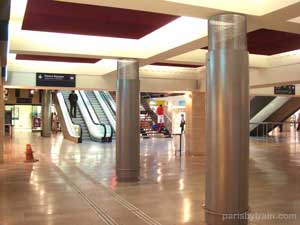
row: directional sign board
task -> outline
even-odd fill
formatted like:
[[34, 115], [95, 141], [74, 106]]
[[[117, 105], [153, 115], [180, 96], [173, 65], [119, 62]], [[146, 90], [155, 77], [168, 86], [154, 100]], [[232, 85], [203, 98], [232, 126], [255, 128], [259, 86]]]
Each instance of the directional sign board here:
[[275, 86], [274, 89], [274, 94], [290, 95], [295, 95], [295, 85], [287, 85], [285, 86]]
[[76, 75], [72, 74], [63, 74], [45, 73], [36, 73], [36, 86], [44, 86], [63, 87], [76, 87]]

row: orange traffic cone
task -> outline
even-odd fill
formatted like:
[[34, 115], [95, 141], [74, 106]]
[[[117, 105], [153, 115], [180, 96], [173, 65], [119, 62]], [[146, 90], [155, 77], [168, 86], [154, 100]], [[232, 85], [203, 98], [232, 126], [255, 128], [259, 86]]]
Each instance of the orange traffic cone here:
[[31, 146], [31, 144], [27, 144], [26, 147], [26, 153], [25, 151], [26, 156], [26, 160], [23, 162], [36, 162], [39, 160], [35, 159], [34, 160], [33, 152]]

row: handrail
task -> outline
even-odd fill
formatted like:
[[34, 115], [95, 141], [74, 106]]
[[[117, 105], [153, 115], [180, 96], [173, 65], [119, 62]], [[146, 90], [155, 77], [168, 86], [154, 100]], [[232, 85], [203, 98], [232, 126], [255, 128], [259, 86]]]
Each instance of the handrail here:
[[[106, 133], [107, 133], [105, 124], [99, 123], [99, 121], [97, 122], [93, 121], [96, 119], [91, 115], [90, 109], [91, 108], [87, 106], [86, 99], [88, 102], [88, 99], [83, 97], [82, 93], [80, 92], [82, 91], [78, 91], [78, 92], [82, 99], [85, 106], [93, 124], [99, 126], [103, 126], [104, 128], [104, 137], [106, 137]], [[93, 107], [92, 109], [94, 110]]]
[[[72, 121], [69, 114], [69, 110], [64, 98], [60, 92], [59, 92], [57, 93], [56, 94], [57, 102], [59, 105], [61, 111], [63, 115], [62, 115], [65, 122], [66, 128], [70, 135], [77, 137], [77, 136], [74, 132], [72, 128], [71, 126], [70, 128], [70, 124], [75, 125], [80, 127], [79, 143], [80, 142], [82, 141], [82, 128], [80, 124], [77, 124]], [[66, 110], [67, 111], [66, 115], [64, 115], [64, 111]], [[65, 108], [65, 109], [63, 108], [64, 106]], [[61, 104], [60, 102], [61, 100]]]
[[[111, 104], [113, 104], [112, 101], [107, 98], [106, 94], [105, 94], [101, 92], [98, 94], [100, 94], [104, 101], [104, 102], [109, 110], [111, 114], [111, 117], [109, 117], [106, 113], [106, 117], [107, 116], [110, 123], [110, 126], [113, 131], [116, 132], [116, 110], [115, 112]], [[114, 137], [113, 136], [113, 132], [111, 132], [111, 136], [110, 138]], [[104, 107], [103, 110], [105, 111]]]
[[[98, 122], [100, 121], [96, 122], [95, 120], [95, 117], [92, 116], [90, 110], [90, 106], [89, 108], [86, 102], [87, 100], [88, 102], [88, 98], [85, 96], [84, 98], [83, 96], [81, 92], [82, 91], [78, 91], [79, 94], [83, 100], [83, 102], [85, 106], [88, 110], [87, 110], [89, 115], [92, 120], [92, 122], [96, 125], [105, 125]], [[93, 107], [92, 110], [94, 110]], [[96, 119], [98, 120], [97, 117]], [[94, 113], [95, 115], [95, 112]]]
[[172, 121], [170, 117], [165, 113], [164, 116], [170, 121]]
[[116, 104], [114, 100], [110, 94], [108, 93], [110, 92], [104, 91], [100, 91], [100, 95], [102, 95], [105, 99], [106, 100], [109, 107], [114, 115], [115, 117], [116, 113]]
[[104, 102], [107, 106], [109, 109], [109, 110], [114, 118], [116, 117], [116, 113], [111, 106], [111, 101], [107, 99], [106, 95], [104, 93], [100, 92], [98, 92], [100, 96], [101, 96], [104, 101]]
[[[106, 116], [110, 124], [109, 127], [110, 125], [111, 130], [116, 130], [116, 124], [115, 117], [112, 113], [110, 109], [108, 109], [108, 111], [107, 112], [107, 108], [109, 108], [108, 103], [103, 98], [103, 97], [98, 91], [94, 91], [93, 93], [97, 100], [104, 112], [104, 113]], [[111, 132], [111, 139], [113, 136], [113, 132]], [[105, 104], [106, 108], [105, 108], [103, 104]], [[111, 113], [110, 115], [108, 114]]]

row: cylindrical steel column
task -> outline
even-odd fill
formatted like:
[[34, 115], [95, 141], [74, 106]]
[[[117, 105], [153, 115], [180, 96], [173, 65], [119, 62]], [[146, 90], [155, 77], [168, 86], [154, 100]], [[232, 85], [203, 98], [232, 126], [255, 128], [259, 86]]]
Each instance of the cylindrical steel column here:
[[8, 24], [10, 16], [10, 11], [11, 1], [9, 0], [1, 0], [0, 3], [0, 77], [0, 109], [0, 139], [1, 143], [0, 146], [0, 163], [3, 163], [4, 157], [3, 158], [4, 150], [3, 152], [4, 146], [4, 114], [5, 116], [4, 110], [5, 112], [4, 106], [3, 91], [4, 93], [3, 80], [4, 74], [7, 62], [8, 42]]
[[1, 64], [1, 68], [6, 66], [7, 62], [8, 44], [8, 31], [9, 27], [8, 25], [10, 16], [11, 0], [1, 0], [0, 3], [0, 50]]
[[119, 59], [117, 67], [117, 115], [116, 138], [116, 173], [118, 181], [137, 181], [139, 176], [140, 146], [139, 112], [139, 97], [140, 93], [139, 70], [139, 62], [135, 59]]
[[[4, 132], [4, 120], [5, 115], [4, 110], [5, 112], [4, 103], [4, 89], [3, 84], [2, 71], [0, 71], [0, 140], [1, 144], [0, 145], [0, 163], [3, 163], [4, 159]], [[0, 65], [1, 63], [1, 57], [0, 59]]]
[[51, 135], [51, 91], [49, 90], [43, 90], [42, 97], [42, 136], [45, 137], [50, 137]]
[[206, 105], [206, 151], [207, 155], [206, 172], [206, 192], [205, 207], [206, 213], [205, 217], [207, 225], [242, 225], [247, 224], [246, 215], [248, 211], [248, 172], [249, 150], [249, 67], [248, 62], [246, 16], [235, 14], [214, 15], [209, 21], [209, 44], [207, 68]]

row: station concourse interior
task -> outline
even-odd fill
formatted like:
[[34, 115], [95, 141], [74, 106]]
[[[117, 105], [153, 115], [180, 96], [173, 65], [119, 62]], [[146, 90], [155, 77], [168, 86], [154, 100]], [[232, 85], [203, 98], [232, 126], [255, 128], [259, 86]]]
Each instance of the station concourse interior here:
[[229, 1], [159, 0], [106, 1], [84, 0], [0, 0], [0, 7], [0, 136], [0, 225], [233, 225], [296, 225], [300, 224], [300, 43], [300, 0]]

